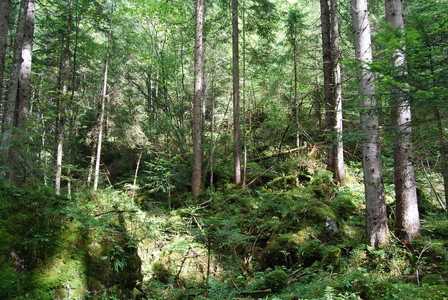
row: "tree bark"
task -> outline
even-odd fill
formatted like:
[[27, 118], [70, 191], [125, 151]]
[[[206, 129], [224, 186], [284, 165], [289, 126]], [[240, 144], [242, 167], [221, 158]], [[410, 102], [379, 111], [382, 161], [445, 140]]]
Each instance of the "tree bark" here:
[[238, 24], [238, 0], [232, 0], [232, 30], [233, 62], [233, 111], [234, 133], [234, 181], [237, 186], [241, 183], [241, 135], [240, 122], [239, 79], [239, 46], [238, 37], [239, 33]]
[[375, 247], [388, 243], [388, 232], [385, 196], [383, 181], [380, 142], [379, 121], [377, 109], [377, 102], [375, 94], [374, 75], [369, 69], [369, 65], [372, 61], [372, 50], [370, 24], [369, 20], [367, 0], [351, 0], [353, 26], [355, 39], [355, 58], [358, 64], [358, 70], [357, 75], [359, 82], [359, 86], [358, 93], [360, 97], [362, 133], [364, 137], [363, 142], [363, 167], [366, 205], [366, 229], [368, 242], [370, 246]]
[[13, 127], [23, 127], [27, 121], [27, 116], [29, 103], [30, 93], [31, 59], [34, 30], [35, 0], [23, 0], [21, 3], [16, 39], [16, 46], [9, 88], [5, 110], [3, 127], [2, 131], [3, 135], [1, 143], [3, 160], [10, 164], [10, 181], [14, 176], [17, 157], [16, 157], [21, 150], [18, 145], [13, 146], [15, 154], [10, 156], [10, 140], [12, 136]]
[[193, 197], [196, 198], [199, 196], [201, 190], [202, 166], [202, 131], [201, 126], [202, 124], [201, 103], [203, 91], [202, 78], [202, 55], [203, 47], [202, 43], [203, 33], [203, 0], [197, 0], [196, 5], [196, 17], [195, 40], [195, 51], [194, 74], [195, 79], [194, 88], [193, 119], [193, 157], [192, 188], [191, 192]]
[[333, 144], [334, 174], [336, 182], [343, 183], [346, 177], [344, 163], [343, 134], [342, 94], [341, 83], [341, 70], [339, 60], [339, 28], [337, 4], [337, 0], [330, 0], [331, 6], [331, 45], [332, 75], [332, 101], [331, 106], [334, 108], [332, 124], [334, 126], [332, 130], [336, 140]]
[[[413, 153], [411, 137], [412, 136], [411, 119], [411, 106], [408, 98], [399, 88], [391, 86], [391, 93], [393, 112], [395, 120], [396, 140], [394, 146], [394, 177], [396, 197], [396, 211], [395, 232], [398, 237], [406, 242], [411, 240], [420, 234], [420, 226], [416, 187], [414, 169], [412, 163]], [[402, 0], [385, 0], [386, 18], [386, 22], [390, 23], [394, 29], [404, 30], [403, 5]], [[404, 52], [398, 50], [392, 58], [392, 62], [396, 69], [398, 76], [403, 77], [407, 75], [405, 70], [406, 66]]]
[[66, 42], [62, 67], [62, 89], [60, 97], [58, 100], [59, 104], [58, 117], [58, 123], [57, 145], [57, 149], [55, 185], [55, 192], [58, 196], [60, 193], [62, 170], [63, 147], [64, 139], [65, 113], [66, 100], [67, 94], [69, 63], [70, 46], [71, 26], [72, 20], [73, 0], [70, 0], [69, 7], [69, 11], [67, 25], [67, 29]]
[[0, 3], [0, 104], [0, 109], [4, 108], [3, 107], [3, 99], [4, 77], [5, 65], [6, 61], [7, 43], [9, 27], [9, 20], [11, 1], [9, 0], [2, 0]]
[[[333, 66], [331, 52], [331, 37], [330, 14], [330, 9], [328, 4], [328, 0], [320, 0], [321, 18], [323, 64], [324, 90], [325, 112], [325, 128], [327, 135], [331, 133], [334, 126], [333, 124], [334, 118], [334, 108], [332, 104], [332, 74]], [[335, 167], [334, 153], [332, 147], [329, 145], [327, 152], [327, 169], [334, 173]]]

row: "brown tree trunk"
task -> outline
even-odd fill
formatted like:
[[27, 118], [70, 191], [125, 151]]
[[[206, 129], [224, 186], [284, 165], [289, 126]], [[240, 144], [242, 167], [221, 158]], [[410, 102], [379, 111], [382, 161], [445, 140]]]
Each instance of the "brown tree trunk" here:
[[9, 20], [11, 1], [9, 0], [2, 0], [0, 3], [0, 109], [4, 108], [3, 107], [3, 97], [4, 79], [5, 63], [6, 61], [7, 43], [9, 27]]
[[[416, 187], [414, 169], [412, 163], [413, 153], [411, 137], [412, 136], [411, 119], [411, 106], [408, 98], [399, 88], [391, 86], [391, 92], [393, 112], [395, 118], [396, 138], [394, 146], [394, 175], [396, 198], [396, 211], [395, 232], [398, 237], [404, 241], [409, 241], [420, 234], [420, 226]], [[403, 5], [402, 0], [385, 0], [386, 18], [386, 22], [390, 23], [394, 29], [404, 30]], [[406, 76], [406, 71], [405, 54], [401, 51], [397, 51], [393, 56], [392, 61], [397, 70], [397, 74], [402, 77]]]
[[[334, 127], [334, 108], [332, 98], [332, 71], [333, 69], [331, 40], [330, 11], [328, 3], [328, 0], [320, 0], [321, 16], [322, 41], [323, 59], [324, 90], [325, 112], [325, 120], [326, 128], [325, 128], [327, 135], [331, 134]], [[330, 144], [327, 150], [327, 169], [334, 173], [335, 169], [335, 160], [333, 148]], [[329, 145], [330, 143], [330, 138], [327, 138]]]
[[194, 74], [195, 78], [194, 89], [193, 122], [193, 162], [192, 183], [192, 188], [191, 192], [193, 197], [196, 198], [199, 196], [201, 190], [202, 164], [202, 132], [201, 128], [202, 118], [201, 110], [202, 90], [202, 55], [203, 47], [202, 49], [203, 27], [203, 0], [197, 0], [196, 5], [196, 17], [195, 40], [195, 51]]
[[237, 186], [241, 183], [241, 138], [240, 119], [239, 86], [239, 46], [238, 37], [239, 33], [238, 24], [238, 0], [232, 0], [232, 29], [233, 61], [233, 111], [234, 133], [234, 181]]
[[69, 63], [70, 45], [71, 27], [72, 20], [73, 0], [70, 0], [69, 7], [69, 12], [68, 16], [67, 29], [66, 42], [62, 67], [62, 89], [60, 97], [58, 100], [59, 104], [58, 117], [57, 144], [57, 148], [56, 155], [57, 153], [56, 164], [55, 188], [55, 192], [58, 196], [60, 193], [62, 170], [63, 147], [64, 139], [65, 113], [66, 100], [67, 94], [68, 79]]
[[10, 155], [10, 146], [13, 127], [24, 127], [27, 121], [27, 116], [29, 103], [30, 93], [31, 59], [34, 30], [35, 0], [23, 0], [21, 3], [16, 39], [16, 46], [13, 65], [5, 110], [3, 128], [3, 135], [1, 143], [2, 149], [2, 154], [4, 161], [10, 164], [10, 174], [9, 179], [12, 180], [17, 166], [17, 155], [21, 150], [19, 145], [14, 145], [14, 155]]
[[363, 165], [366, 207], [366, 229], [368, 242], [370, 246], [374, 247], [388, 243], [388, 232], [385, 196], [383, 181], [380, 142], [379, 121], [377, 109], [377, 101], [375, 95], [374, 74], [368, 70], [369, 65], [372, 61], [372, 52], [371, 35], [368, 11], [367, 0], [351, 0], [353, 26], [355, 39], [355, 57], [358, 64], [358, 70], [357, 75], [359, 82], [359, 87], [358, 92], [360, 97], [361, 115], [361, 124], [364, 136], [363, 143]]

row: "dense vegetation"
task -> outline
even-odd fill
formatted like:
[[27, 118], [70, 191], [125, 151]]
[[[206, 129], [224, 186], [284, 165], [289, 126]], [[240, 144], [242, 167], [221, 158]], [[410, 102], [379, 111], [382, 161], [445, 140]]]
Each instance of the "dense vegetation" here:
[[[448, 69], [448, 4], [446, 0], [405, 0], [403, 29], [386, 19], [387, 9], [382, 1], [369, 1], [372, 61], [365, 61], [356, 54], [359, 31], [352, 19], [354, 6], [345, 1], [311, 1], [245, 0], [174, 1], [156, 0], [58, 1], [4, 0], [0, 9], [0, 92], [2, 128], [0, 168], [0, 299], [448, 299], [448, 228], [446, 209], [448, 198], [448, 170], [446, 140]], [[375, 136], [381, 173], [375, 186], [385, 204], [384, 223], [386, 242], [374, 238], [376, 221], [371, 219], [366, 172], [368, 130], [365, 125], [370, 118], [377, 120]], [[418, 199], [417, 230], [411, 234], [401, 225], [407, 222], [397, 187], [401, 170], [396, 161], [400, 141], [405, 143], [407, 166], [415, 175], [410, 184]], [[368, 70], [375, 87], [375, 101], [365, 102], [362, 70]], [[412, 111], [412, 117], [401, 125], [396, 115], [403, 107]], [[325, 54], [326, 19], [333, 30], [327, 34], [332, 51]], [[202, 4], [204, 27], [199, 31], [197, 14]], [[325, 73], [325, 59], [331, 59], [332, 73]]]

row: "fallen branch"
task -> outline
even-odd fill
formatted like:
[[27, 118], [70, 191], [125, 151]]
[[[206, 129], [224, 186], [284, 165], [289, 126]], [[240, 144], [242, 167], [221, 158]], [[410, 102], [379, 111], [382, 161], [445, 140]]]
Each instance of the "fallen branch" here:
[[136, 210], [129, 211], [125, 210], [112, 210], [110, 211], [109, 211], [101, 213], [95, 214], [94, 217], [97, 217], [108, 214], [115, 213], [119, 214], [120, 213], [135, 213], [138, 211]]
[[261, 290], [251, 291], [246, 291], [240, 290], [238, 286], [237, 286], [233, 280], [232, 281], [232, 282], [234, 286], [238, 291], [239, 293], [244, 294], [259, 294], [268, 293], [272, 293], [272, 290], [270, 289]]
[[286, 150], [269, 155], [256, 158], [252, 160], [250, 161], [252, 162], [257, 162], [285, 155], [294, 153], [299, 152], [303, 150], [307, 149], [308, 146], [302, 146], [302, 147]]

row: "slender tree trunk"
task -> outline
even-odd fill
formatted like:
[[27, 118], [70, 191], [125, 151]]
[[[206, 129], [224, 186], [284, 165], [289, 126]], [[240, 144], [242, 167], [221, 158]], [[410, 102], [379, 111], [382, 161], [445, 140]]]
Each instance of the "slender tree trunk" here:
[[351, 0], [353, 25], [355, 40], [355, 57], [358, 64], [358, 70], [357, 75], [359, 82], [359, 87], [358, 92], [360, 97], [361, 115], [361, 124], [364, 136], [363, 143], [363, 165], [366, 207], [366, 229], [368, 242], [370, 246], [374, 247], [388, 243], [388, 232], [385, 196], [383, 181], [380, 142], [379, 122], [375, 92], [374, 77], [368, 66], [372, 61], [372, 53], [371, 34], [368, 10], [367, 0]]
[[214, 170], [214, 164], [213, 166], [214, 158], [214, 128], [215, 124], [214, 111], [215, 100], [214, 87], [214, 72], [213, 75], [211, 82], [211, 94], [212, 92], [211, 101], [211, 112], [210, 133], [210, 161], [209, 159], [210, 167], [210, 193], [213, 198], [213, 188], [214, 180], [213, 182]]
[[9, 20], [11, 1], [9, 0], [2, 0], [0, 3], [0, 109], [4, 108], [3, 107], [3, 97], [4, 79], [4, 75], [6, 59], [7, 49], [7, 45], [9, 26]]
[[299, 111], [298, 90], [298, 80], [297, 59], [297, 38], [295, 33], [292, 33], [293, 37], [292, 39], [293, 45], [293, 57], [294, 79], [294, 110], [295, 114], [296, 132], [296, 147], [300, 147], [300, 126]]
[[101, 106], [98, 125], [99, 129], [98, 130], [98, 134], [97, 147], [95, 167], [94, 180], [93, 191], [96, 191], [98, 187], [99, 176], [99, 172], [101, 159], [101, 153], [103, 132], [104, 118], [107, 89], [108, 69], [109, 60], [112, 36], [112, 15], [109, 26], [108, 45], [105, 62], [103, 78], [102, 94], [101, 99]]
[[243, 46], [242, 44], [243, 50], [243, 109], [242, 107], [243, 113], [243, 166], [242, 183], [244, 187], [246, 185], [247, 169], [247, 135], [246, 130], [247, 126], [246, 103], [246, 26], [245, 21], [246, 10], [245, 1], [244, 1], [242, 21], [243, 23]]
[[343, 114], [342, 99], [341, 76], [341, 69], [339, 61], [339, 26], [338, 17], [337, 0], [330, 0], [331, 4], [331, 28], [332, 64], [333, 68], [332, 75], [332, 105], [334, 108], [333, 118], [334, 117], [333, 123], [334, 127], [333, 130], [336, 140], [333, 147], [334, 157], [334, 173], [336, 182], [343, 183], [346, 177], [344, 163], [343, 134]]
[[[334, 109], [332, 98], [332, 73], [333, 69], [331, 40], [330, 11], [328, 3], [328, 0], [320, 0], [321, 14], [322, 43], [323, 55], [324, 92], [325, 108], [326, 131], [328, 136], [331, 134], [334, 127]], [[335, 171], [335, 160], [333, 148], [330, 144], [327, 151], [327, 169], [334, 173]], [[331, 137], [326, 139], [331, 141]]]
[[202, 61], [203, 49], [202, 45], [203, 31], [203, 0], [197, 0], [196, 5], [196, 17], [195, 40], [195, 51], [194, 74], [195, 79], [194, 88], [193, 122], [193, 159], [192, 188], [191, 192], [193, 197], [196, 198], [199, 196], [201, 189], [202, 165], [202, 146], [201, 113], [202, 86]]
[[442, 173], [444, 185], [445, 206], [447, 209], [447, 217], [448, 215], [448, 168], [447, 157], [446, 142], [444, 136], [444, 129], [442, 119], [440, 113], [438, 109], [435, 109], [434, 111], [436, 119], [437, 128], [438, 130], [439, 146], [441, 158], [442, 166]]
[[[420, 226], [416, 187], [414, 169], [412, 163], [413, 153], [411, 137], [412, 136], [411, 119], [411, 107], [408, 97], [396, 87], [391, 87], [392, 106], [394, 111], [395, 117], [396, 139], [394, 147], [394, 169], [396, 200], [396, 211], [395, 232], [398, 237], [404, 241], [409, 241], [420, 234]], [[385, 0], [386, 18], [386, 22], [391, 23], [392, 27], [404, 30], [403, 5], [402, 0]], [[393, 63], [397, 70], [397, 74], [402, 77], [407, 76], [406, 71], [405, 54], [401, 51], [397, 51], [392, 59]]]
[[239, 33], [238, 26], [238, 0], [232, 0], [232, 29], [233, 61], [233, 111], [234, 133], [234, 176], [235, 184], [239, 185], [241, 182], [241, 135], [240, 122], [239, 79], [239, 46], [238, 37]]
[[60, 97], [58, 100], [59, 102], [58, 121], [59, 129], [58, 127], [57, 144], [56, 173], [55, 180], [55, 192], [58, 196], [60, 193], [62, 170], [63, 147], [64, 139], [65, 113], [66, 102], [68, 81], [69, 63], [70, 45], [71, 29], [72, 18], [73, 4], [73, 0], [70, 0], [69, 5], [69, 9], [67, 25], [67, 29], [66, 42], [62, 67], [62, 89]]

